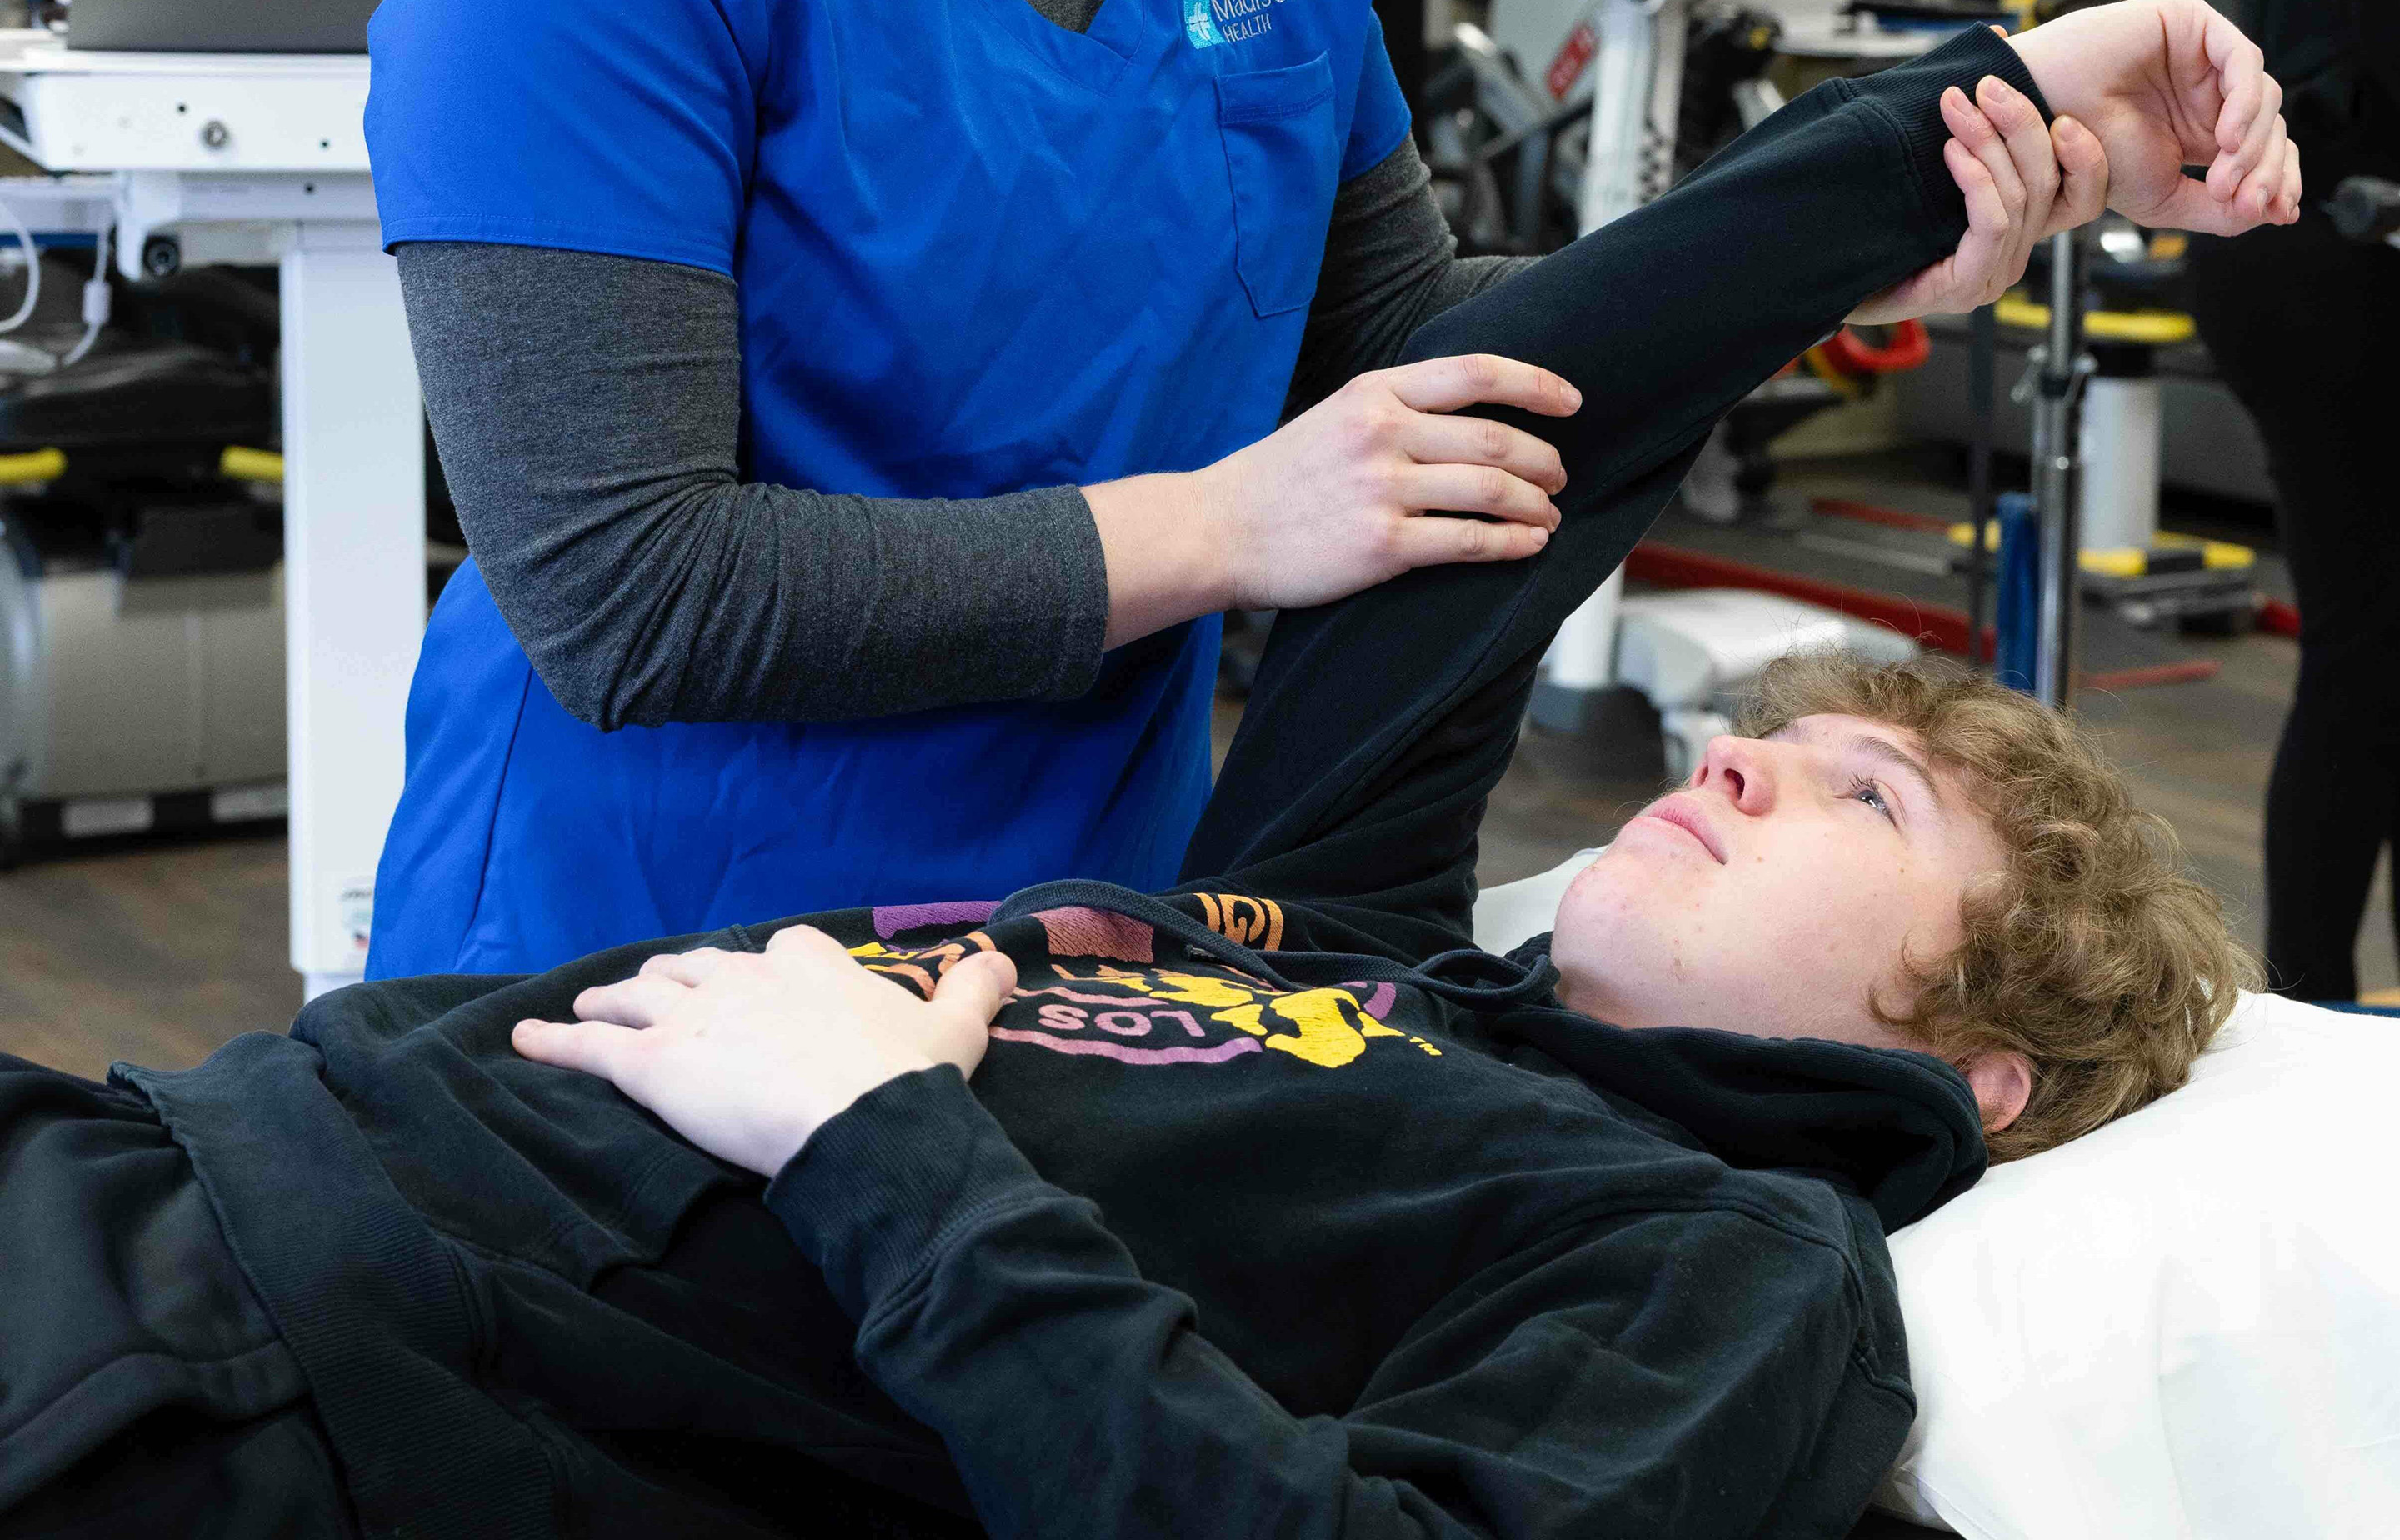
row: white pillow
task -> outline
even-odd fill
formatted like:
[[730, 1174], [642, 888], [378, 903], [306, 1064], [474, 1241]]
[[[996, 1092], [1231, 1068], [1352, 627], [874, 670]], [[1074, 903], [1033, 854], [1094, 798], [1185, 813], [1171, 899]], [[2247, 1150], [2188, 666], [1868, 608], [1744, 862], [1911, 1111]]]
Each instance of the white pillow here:
[[2080, 1141], [1992, 1170], [1977, 1187], [1891, 1240], [1920, 1411], [1878, 1506], [1982, 1540], [2400, 1536], [2400, 1165], [2390, 1138], [2400, 1085], [2400, 1020], [2341, 1015], [2270, 997], [2246, 997], [2186, 1087]]
[[[2400, 1019], [2353, 1016], [2255, 995], [2245, 998], [2186, 1087], [2080, 1141], [1992, 1170], [1977, 1187], [1891, 1240], [1920, 1411], [1878, 1506], [1979, 1540], [2258, 1540], [2262, 1537], [2400, 1538], [2400, 1152], [2387, 1135], [2400, 1121]], [[1501, 951], [1548, 927], [1560, 893], [1596, 852], [1583, 852], [1549, 873], [1484, 893], [1475, 908], [1478, 944]]]

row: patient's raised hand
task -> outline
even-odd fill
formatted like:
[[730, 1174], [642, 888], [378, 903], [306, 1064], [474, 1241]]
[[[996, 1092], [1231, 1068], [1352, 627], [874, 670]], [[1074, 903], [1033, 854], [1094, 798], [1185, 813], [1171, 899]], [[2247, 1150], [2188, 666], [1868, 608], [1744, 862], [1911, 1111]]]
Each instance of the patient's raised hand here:
[[[2297, 218], [2301, 187], [2299, 161], [2281, 119], [2282, 89], [2265, 71], [2263, 54], [2234, 25], [2201, 0], [2120, 0], [2069, 14], [2010, 39], [2054, 113], [2075, 117], [2100, 138], [2110, 169], [2109, 207], [2146, 225], [2232, 236], [2263, 224], [2289, 224]], [[2207, 167], [2204, 184], [2183, 176], [2186, 165]]]
[[771, 1178], [823, 1124], [876, 1087], [907, 1073], [949, 1063], [971, 1077], [986, 1050], [989, 1024], [1016, 986], [1016, 966], [1005, 955], [982, 951], [961, 958], [943, 974], [930, 1001], [860, 966], [835, 939], [808, 926], [779, 931], [760, 954], [707, 949], [653, 957], [635, 978], [583, 992], [576, 1001], [577, 1023], [523, 1021], [514, 1029], [513, 1046], [529, 1059], [599, 1075], [653, 1112], [691, 1143], [722, 1160]]

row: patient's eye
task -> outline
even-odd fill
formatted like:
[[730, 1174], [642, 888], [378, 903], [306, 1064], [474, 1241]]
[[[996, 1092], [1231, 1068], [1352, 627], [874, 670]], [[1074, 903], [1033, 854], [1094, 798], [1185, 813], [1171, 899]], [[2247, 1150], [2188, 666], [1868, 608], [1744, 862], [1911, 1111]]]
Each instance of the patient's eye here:
[[1887, 795], [1881, 786], [1873, 780], [1861, 777], [1853, 783], [1845, 795], [1848, 799], [1858, 800], [1873, 808], [1888, 820], [1896, 824], [1897, 820]]

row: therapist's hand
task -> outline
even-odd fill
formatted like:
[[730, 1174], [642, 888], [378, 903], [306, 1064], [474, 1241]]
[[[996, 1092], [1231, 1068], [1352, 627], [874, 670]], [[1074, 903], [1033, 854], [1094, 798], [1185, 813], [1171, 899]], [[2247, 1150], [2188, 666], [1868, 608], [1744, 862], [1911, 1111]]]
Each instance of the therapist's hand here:
[[863, 967], [833, 938], [808, 926], [778, 932], [760, 954], [707, 949], [653, 957], [634, 979], [585, 991], [575, 1002], [578, 1022], [522, 1021], [514, 1029], [513, 1044], [527, 1058], [604, 1077], [696, 1146], [731, 1164], [771, 1178], [826, 1123], [869, 1091], [901, 1075], [948, 1062], [972, 1077], [989, 1043], [988, 1026], [1016, 984], [1016, 965], [1002, 953], [971, 952], [947, 967], [930, 1001]]
[[1480, 354], [1434, 359], [1361, 375], [1276, 432], [1201, 472], [1204, 493], [1229, 544], [1235, 608], [1294, 608], [1331, 602], [1424, 566], [1519, 559], [1542, 550], [1561, 516], [1549, 498], [1565, 488], [1565, 475], [1556, 447], [1530, 433], [1489, 419], [1451, 416], [1466, 405], [1500, 404], [1550, 416], [1569, 416], [1580, 406], [1580, 395], [1562, 376], [1496, 355]]
[[1462, 407], [1497, 403], [1548, 416], [1569, 416], [1581, 406], [1578, 391], [1555, 373], [1490, 354], [1428, 360], [1361, 375], [1277, 431], [1203, 470], [1184, 475], [1141, 477], [1084, 489], [1102, 538], [1111, 591], [1109, 647], [1215, 609], [1291, 609], [1332, 602], [1421, 566], [1522, 558], [1541, 550], [1561, 518], [1550, 498], [1566, 485], [1557, 449], [1529, 432], [1487, 419], [1452, 416]]
[[[2099, 138], [2111, 171], [2107, 205], [2141, 225], [2231, 236], [2264, 224], [2295, 222], [2302, 189], [2298, 155], [2281, 118], [2282, 88], [2266, 73], [2261, 50], [2203, 0], [2118, 0], [2061, 17], [2010, 39], [2054, 113], [2077, 118]], [[2204, 183], [2182, 175], [2185, 165], [2207, 167]]]
[[1954, 137], [1944, 146], [1945, 163], [1965, 198], [1970, 228], [1953, 255], [1872, 297], [1846, 319], [1856, 324], [1877, 324], [1926, 315], [1964, 313], [1994, 302], [2022, 279], [2033, 250], [2047, 237], [2091, 221], [2103, 211], [2108, 186], [2108, 162], [2098, 138], [2071, 117], [2061, 116], [2046, 126], [2035, 102], [1994, 75], [1979, 82], [1973, 100], [1955, 87], [1943, 94], [1940, 110]]

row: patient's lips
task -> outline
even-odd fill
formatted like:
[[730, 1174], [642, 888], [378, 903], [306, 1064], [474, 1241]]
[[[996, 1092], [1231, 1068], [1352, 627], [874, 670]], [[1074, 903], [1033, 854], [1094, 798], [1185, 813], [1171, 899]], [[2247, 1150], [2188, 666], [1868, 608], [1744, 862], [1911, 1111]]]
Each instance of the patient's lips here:
[[1727, 858], [1723, 841], [1695, 797], [1680, 793], [1663, 798], [1647, 808], [1638, 816], [1657, 819], [1680, 827], [1698, 840], [1717, 863], [1725, 864]]

